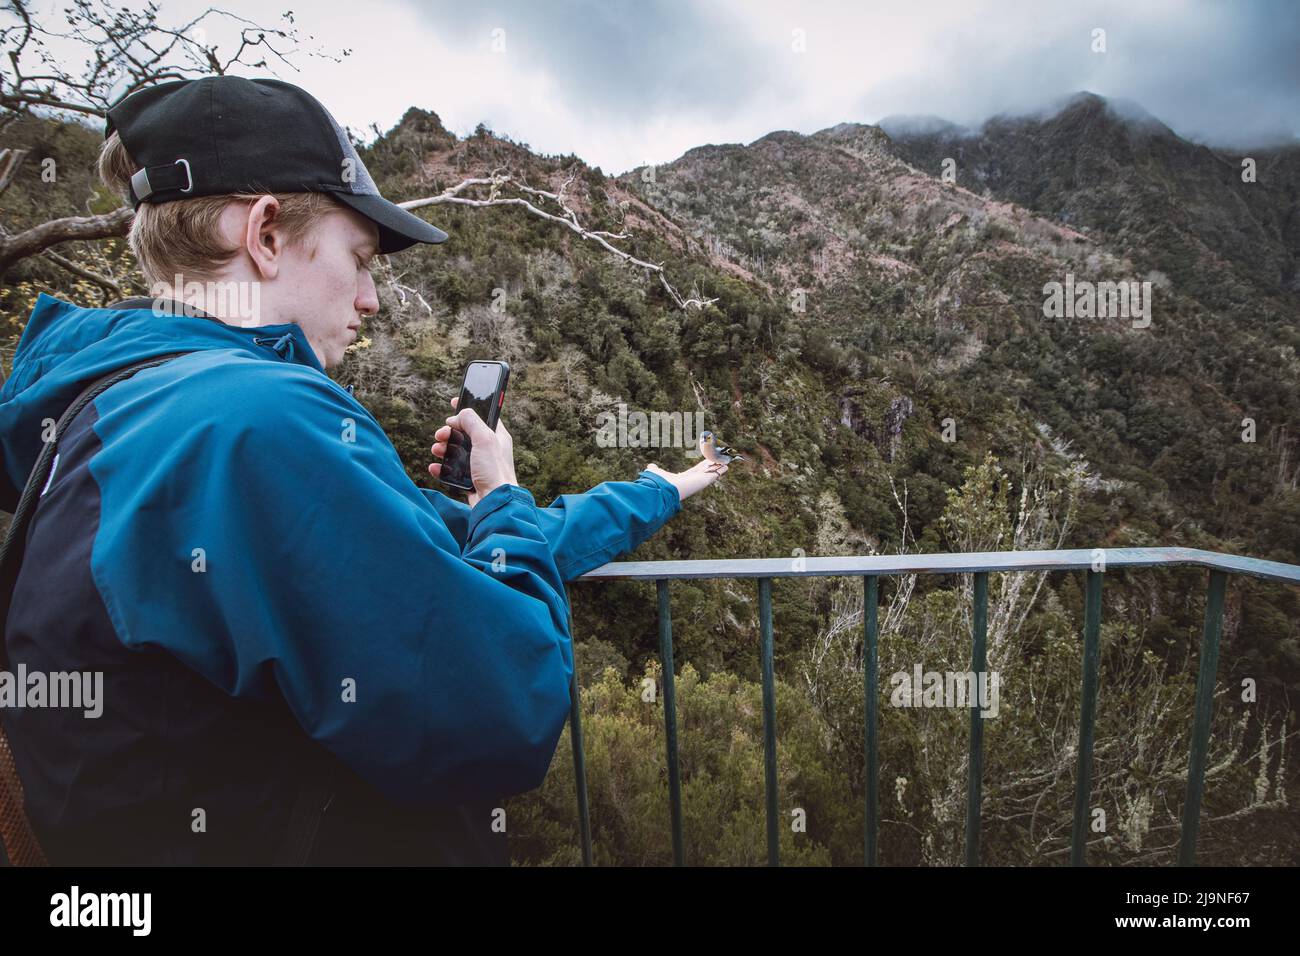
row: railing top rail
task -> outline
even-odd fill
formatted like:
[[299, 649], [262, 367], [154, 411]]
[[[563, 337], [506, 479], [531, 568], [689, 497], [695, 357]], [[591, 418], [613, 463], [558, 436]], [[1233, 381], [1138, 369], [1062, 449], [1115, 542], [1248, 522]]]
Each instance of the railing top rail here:
[[1197, 549], [1170, 547], [1162, 548], [1117, 548], [1058, 550], [852, 556], [791, 558], [711, 559], [644, 562], [611, 562], [582, 576], [578, 579], [646, 579], [758, 578], [882, 574], [946, 574], [981, 571], [1063, 571], [1092, 569], [1099, 558], [1104, 557], [1104, 569], [1191, 565], [1300, 585], [1300, 566]]

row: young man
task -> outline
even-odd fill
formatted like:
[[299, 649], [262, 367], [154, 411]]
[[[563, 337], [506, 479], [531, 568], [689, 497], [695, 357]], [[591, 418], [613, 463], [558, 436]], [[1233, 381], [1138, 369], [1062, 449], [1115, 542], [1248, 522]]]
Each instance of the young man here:
[[113, 385], [72, 420], [37, 505], [4, 634], [11, 672], [103, 674], [101, 712], [57, 706], [0, 709], [25, 792], [27, 814], [51, 864], [232, 863], [507, 863], [501, 799], [541, 784], [569, 711], [573, 661], [564, 583], [636, 547], [680, 510], [682, 500], [717, 479], [706, 463], [676, 475], [650, 465], [634, 482], [609, 482], [541, 509], [515, 479], [510, 435], [465, 410], [437, 431], [432, 451], [441, 456], [452, 425], [471, 435], [473, 492], [468, 506], [413, 484], [374, 416], [326, 374], [379, 306], [368, 260], [447, 235], [382, 198], [343, 132], [316, 99], [288, 83], [223, 76], [167, 83], [134, 93], [111, 109], [99, 171], [137, 208], [130, 241], [147, 279], [165, 294], [88, 310], [43, 294], [32, 311], [0, 398], [0, 506], [11, 511], [54, 421], [88, 382], [143, 358], [188, 352]]

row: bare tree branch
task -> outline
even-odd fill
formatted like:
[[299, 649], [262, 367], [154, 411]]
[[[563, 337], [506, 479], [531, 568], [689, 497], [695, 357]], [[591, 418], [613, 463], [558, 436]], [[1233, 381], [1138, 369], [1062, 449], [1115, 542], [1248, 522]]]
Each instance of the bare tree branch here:
[[12, 236], [0, 236], [0, 276], [19, 259], [46, 251], [51, 247], [70, 240], [98, 239], [123, 236], [127, 234], [134, 211], [128, 207], [122, 207], [111, 213], [86, 217], [67, 217], [50, 221], [31, 228]]
[[23, 162], [30, 151], [25, 149], [17, 149], [5, 148], [0, 150], [0, 194], [4, 193], [13, 181], [19, 167]]
[[[123, 295], [121, 288], [117, 282], [112, 279], [82, 267], [47, 248], [43, 254], [48, 258], [67, 271], [100, 285], [104, 291], [113, 293], [113, 299], [122, 299]], [[105, 305], [110, 300], [105, 295]]]
[[[668, 282], [662, 263], [653, 263], [638, 258], [614, 246], [611, 242], [630, 238], [630, 232], [614, 233], [586, 228], [581, 224], [575, 210], [565, 201], [564, 193], [576, 176], [576, 166], [556, 193], [538, 189], [516, 181], [510, 173], [500, 168], [493, 170], [489, 177], [468, 178], [436, 195], [402, 202], [400, 206], [408, 211], [432, 205], [455, 204], [477, 207], [502, 206], [518, 206], [530, 214], [568, 228], [582, 238], [594, 242], [619, 259], [655, 274], [670, 297], [680, 309], [704, 308], [718, 299], [695, 297], [684, 299]], [[539, 200], [552, 200], [560, 209], [560, 214], [548, 212], [522, 196], [500, 196], [502, 190], [508, 186]], [[460, 194], [475, 187], [488, 187], [487, 198], [468, 198]]]
[[[281, 15], [285, 27], [269, 27], [212, 6], [178, 27], [158, 23], [159, 4], [149, 1], [142, 11], [100, 0], [75, 0], [61, 11], [67, 29], [57, 29], [32, 13], [28, 0], [8, 0], [19, 22], [0, 30], [0, 44], [7, 52], [0, 64], [0, 127], [38, 107], [61, 113], [103, 117], [113, 102], [142, 88], [167, 80], [226, 74], [236, 63], [255, 69], [271, 69], [271, 60], [295, 70], [290, 58], [304, 42], [289, 11]], [[63, 66], [76, 58], [52, 56], [46, 42], [55, 39], [84, 46], [87, 58], [77, 74]], [[223, 59], [218, 52], [221, 26], [237, 28], [235, 52]], [[337, 56], [318, 49], [307, 53], [337, 61], [351, 52], [347, 49]], [[250, 61], [249, 56], [256, 51], [260, 58]]]

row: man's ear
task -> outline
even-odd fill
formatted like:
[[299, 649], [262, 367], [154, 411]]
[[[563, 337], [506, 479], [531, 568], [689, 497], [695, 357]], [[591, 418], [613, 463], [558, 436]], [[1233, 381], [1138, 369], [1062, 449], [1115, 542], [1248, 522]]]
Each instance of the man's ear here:
[[248, 207], [248, 216], [243, 237], [243, 245], [262, 279], [268, 280], [276, 278], [285, 247], [284, 237], [277, 220], [280, 209], [279, 201], [273, 195], [262, 195]]

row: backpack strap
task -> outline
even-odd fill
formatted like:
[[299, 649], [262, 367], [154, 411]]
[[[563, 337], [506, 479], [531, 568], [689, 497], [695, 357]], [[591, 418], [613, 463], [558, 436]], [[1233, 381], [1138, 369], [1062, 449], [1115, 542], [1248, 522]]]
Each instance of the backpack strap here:
[[[0, 548], [0, 670], [7, 670], [9, 664], [5, 638], [5, 625], [25, 548], [29, 525], [38, 499], [49, 479], [57, 443], [78, 413], [106, 389], [145, 368], [157, 366], [189, 352], [182, 351], [146, 359], [106, 374], [84, 389], [66, 409], [56, 424], [53, 438], [44, 444], [23, 490]], [[3, 843], [4, 862], [18, 866], [44, 866], [47, 861], [24, 810], [23, 786], [16, 771], [8, 741], [0, 723], [0, 839]]]

